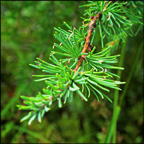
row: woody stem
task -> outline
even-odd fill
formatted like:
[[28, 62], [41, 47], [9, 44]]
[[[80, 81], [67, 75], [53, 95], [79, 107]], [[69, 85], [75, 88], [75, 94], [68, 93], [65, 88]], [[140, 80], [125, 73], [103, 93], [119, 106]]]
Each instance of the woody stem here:
[[[101, 20], [102, 16], [102, 13], [100, 12], [95, 16], [94, 16], [89, 24], [88, 34], [87, 35], [83, 50], [82, 49], [82, 53], [86, 53], [87, 50], [90, 51], [89, 48], [90, 50], [91, 37], [93, 30], [96, 26], [96, 21], [97, 19]], [[75, 74], [76, 72], [81, 65], [83, 61], [85, 58], [85, 57], [83, 54], [79, 59], [78, 64], [77, 64], [75, 69], [74, 72]], [[111, 1], [107, 1], [107, 2], [104, 7], [105, 10], [109, 2], [113, 2]]]
[[[91, 37], [93, 30], [96, 26], [96, 21], [97, 19], [101, 19], [102, 15], [100, 11], [96, 16], [94, 16], [89, 24], [88, 34], [87, 35], [83, 50], [82, 49], [82, 53], [86, 53], [86, 52], [90, 46], [91, 40], [90, 42], [91, 38]], [[77, 63], [76, 67], [74, 71], [76, 71], [73, 73], [77, 73], [76, 72], [81, 65], [83, 60], [84, 59], [85, 59], [84, 55], [83, 55], [79, 58], [78, 65]]]

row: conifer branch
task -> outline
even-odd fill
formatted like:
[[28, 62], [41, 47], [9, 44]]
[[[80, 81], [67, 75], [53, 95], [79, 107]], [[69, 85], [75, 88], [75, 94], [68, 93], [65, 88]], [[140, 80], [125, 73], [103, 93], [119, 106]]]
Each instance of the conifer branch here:
[[[54, 33], [55, 38], [59, 40], [60, 44], [54, 43], [53, 49], [55, 45], [60, 51], [52, 51], [50, 55], [51, 64], [37, 57], [38, 61], [35, 61], [36, 65], [30, 64], [32, 66], [39, 69], [48, 74], [40, 75], [32, 75], [35, 77], [39, 77], [40, 79], [34, 81], [45, 81], [47, 87], [42, 89], [45, 94], [42, 94], [40, 91], [36, 97], [31, 97], [21, 96], [27, 106], [17, 105], [20, 110], [31, 110], [21, 121], [31, 118], [28, 123], [29, 125], [37, 116], [40, 123], [44, 113], [49, 111], [51, 106], [54, 101], [58, 101], [58, 107], [61, 108], [62, 106], [62, 102], [64, 99], [64, 105], [67, 101], [68, 98], [70, 102], [73, 100], [74, 92], [82, 98], [80, 99], [87, 101], [91, 94], [92, 91], [99, 102], [99, 95], [102, 99], [105, 97], [111, 102], [112, 102], [110, 98], [103, 93], [103, 91], [110, 92], [109, 88], [121, 90], [117, 85], [126, 83], [125, 82], [115, 81], [112, 77], [119, 77], [119, 76], [109, 71], [109, 69], [118, 69], [123, 70], [124, 68], [120, 67], [116, 67], [111, 64], [118, 63], [117, 58], [121, 55], [116, 55], [110, 56], [110, 51], [114, 45], [118, 45], [119, 39], [125, 40], [125, 35], [131, 35], [130, 32], [133, 34], [131, 24], [140, 24], [138, 32], [143, 24], [141, 15], [142, 13], [141, 9], [135, 9], [137, 5], [143, 6], [143, 3], [139, 2], [132, 3], [135, 7], [128, 9], [121, 4], [128, 4], [123, 2], [110, 3], [113, 1], [101, 2], [94, 2], [90, 1], [90, 4], [83, 5], [82, 7], [86, 6], [91, 7], [85, 12], [91, 17], [88, 19], [84, 18], [83, 17], [84, 21], [88, 21], [88, 24], [82, 26], [81, 29], [77, 30], [71, 26], [64, 22], [65, 26], [69, 29], [67, 31], [59, 27], [54, 29], [56, 30], [55, 35]], [[95, 48], [92, 44], [94, 39], [95, 33], [94, 29], [97, 25], [99, 29], [102, 45], [102, 51], [94, 53]], [[108, 42], [103, 49], [103, 39], [107, 36]], [[53, 55], [55, 54], [65, 57], [59, 60]], [[88, 26], [88, 31], [85, 33], [84, 31], [86, 26]], [[96, 12], [91, 14], [91, 10], [92, 9]], [[82, 62], [86, 59], [86, 63]], [[78, 86], [81, 85], [82, 89]], [[135, 13], [135, 15], [132, 14]]]

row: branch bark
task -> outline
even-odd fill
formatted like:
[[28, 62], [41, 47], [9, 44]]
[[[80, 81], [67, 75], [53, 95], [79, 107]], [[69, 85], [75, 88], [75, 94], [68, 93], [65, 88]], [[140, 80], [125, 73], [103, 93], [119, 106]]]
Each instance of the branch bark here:
[[[91, 51], [92, 44], [91, 46], [90, 42], [91, 44], [91, 37], [93, 30], [96, 26], [96, 21], [97, 19], [101, 20], [102, 16], [102, 14], [100, 11], [97, 15], [92, 17], [92, 19], [89, 24], [88, 32], [85, 42], [84, 47], [82, 51], [82, 53], [86, 53], [87, 50], [88, 52]], [[81, 65], [84, 59], [85, 59], [85, 55], [83, 55], [79, 58], [78, 63], [79, 64], [77, 64], [75, 69], [74, 72], [75, 74], [76, 72]], [[104, 9], [105, 9], [109, 2], [112, 2], [110, 1], [109, 1], [105, 4]]]

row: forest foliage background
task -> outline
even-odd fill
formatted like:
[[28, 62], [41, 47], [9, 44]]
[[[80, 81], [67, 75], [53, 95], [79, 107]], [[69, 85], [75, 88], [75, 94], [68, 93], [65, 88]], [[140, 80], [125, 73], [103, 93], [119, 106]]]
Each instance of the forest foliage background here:
[[[101, 102], [97, 102], [96, 97], [92, 94], [88, 102], [81, 101], [80, 97], [74, 97], [73, 103], [65, 104], [62, 108], [58, 108], [57, 104], [53, 104], [50, 112], [46, 113], [40, 124], [36, 119], [29, 127], [26, 120], [20, 124], [20, 119], [27, 114], [27, 111], [19, 111], [16, 105], [18, 104], [22, 104], [22, 100], [19, 95], [35, 96], [38, 91], [42, 91], [42, 88], [46, 86], [44, 82], [35, 82], [31, 75], [36, 74], [40, 74], [41, 72], [28, 65], [34, 63], [37, 57], [49, 62], [49, 55], [54, 43], [58, 41], [54, 37], [54, 27], [58, 27], [65, 28], [62, 21], [66, 21], [70, 25], [77, 28], [82, 25], [82, 19], [79, 17], [83, 16], [85, 8], [79, 8], [78, 6], [88, 3], [85, 1], [2, 1], [1, 4], [1, 143], [41, 143], [47, 142], [64, 143], [68, 142], [77, 143], [90, 143], [103, 142], [106, 136], [111, 121], [113, 109], [113, 104], [106, 99], [102, 100]], [[117, 126], [117, 143], [143, 143], [143, 130], [144, 126], [143, 117], [143, 52], [142, 52], [134, 71], [134, 72], [129, 84], [118, 121]], [[141, 30], [136, 37], [128, 37], [126, 47], [123, 67], [125, 68], [122, 72], [121, 81], [126, 81], [129, 75], [139, 48], [143, 40], [143, 33]], [[101, 43], [99, 33], [95, 37], [94, 45], [101, 51]], [[122, 45], [120, 42], [119, 48], [112, 53], [114, 54], [120, 54]], [[114, 92], [112, 89], [108, 96], [113, 100]], [[120, 86], [123, 90], [124, 85]]]

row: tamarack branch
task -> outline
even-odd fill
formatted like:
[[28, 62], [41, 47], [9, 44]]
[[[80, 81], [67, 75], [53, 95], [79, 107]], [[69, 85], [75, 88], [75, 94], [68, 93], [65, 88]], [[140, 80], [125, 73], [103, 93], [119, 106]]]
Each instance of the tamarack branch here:
[[[110, 92], [109, 88], [120, 90], [119, 84], [126, 84], [118, 80], [114, 80], [113, 76], [119, 78], [120, 76], [108, 70], [113, 69], [123, 70], [124, 68], [119, 66], [115, 66], [112, 64], [118, 62], [117, 58], [121, 55], [111, 55], [110, 51], [114, 46], [118, 46], [120, 40], [125, 40], [125, 34], [132, 36], [134, 35], [132, 27], [128, 27], [134, 24], [139, 24], [140, 28], [144, 24], [141, 22], [142, 18], [141, 16], [143, 11], [137, 10], [136, 5], [140, 5], [143, 6], [143, 3], [139, 2], [135, 3], [131, 2], [127, 5], [128, 4], [124, 2], [112, 1], [106, 1], [104, 2], [90, 2], [90, 4], [83, 5], [80, 7], [89, 7], [85, 14], [91, 15], [90, 19], [82, 18], [86, 21], [90, 22], [84, 26], [81, 33], [81, 29], [77, 30], [65, 22], [64, 23], [69, 30], [65, 30], [59, 27], [58, 28], [54, 28], [56, 31], [54, 35], [57, 40], [60, 41], [60, 44], [54, 43], [53, 49], [55, 45], [60, 51], [51, 51], [50, 57], [50, 61], [52, 61], [52, 64], [43, 60], [39, 58], [35, 61], [36, 65], [30, 64], [29, 65], [35, 68], [39, 69], [49, 74], [43, 75], [32, 75], [40, 78], [34, 81], [45, 81], [47, 87], [43, 89], [44, 95], [40, 91], [36, 97], [22, 96], [21, 97], [26, 105], [16, 105], [21, 110], [31, 110], [26, 116], [21, 119], [21, 122], [30, 118], [28, 124], [30, 125], [33, 120], [37, 117], [40, 123], [45, 112], [48, 112], [53, 102], [57, 100], [58, 106], [60, 108], [69, 100], [71, 103], [75, 94], [80, 96], [81, 100], [88, 101], [88, 99], [91, 95], [91, 91], [95, 95], [99, 103], [99, 95], [102, 99], [107, 98], [111, 103], [112, 101], [103, 91]], [[108, 39], [108, 42], [102, 51], [94, 53], [94, 51], [92, 43], [94, 39], [95, 35], [93, 32], [98, 23], [101, 40], [102, 46], [103, 48], [103, 41], [105, 37]], [[83, 66], [82, 69], [82, 73], [80, 70], [83, 60], [87, 61], [87, 67]], [[53, 55], [56, 54], [66, 57], [59, 60]], [[88, 26], [87, 36], [85, 33], [85, 26]], [[89, 12], [98, 12], [94, 15]], [[128, 9], [126, 6], [130, 7], [132, 9]], [[140, 29], [139, 28], [136, 33], [138, 33]], [[133, 8], [133, 4], [136, 6]], [[75, 61], [74, 63], [69, 61]], [[135, 17], [132, 16], [135, 14]], [[74, 67], [74, 70], [71, 69]]]

